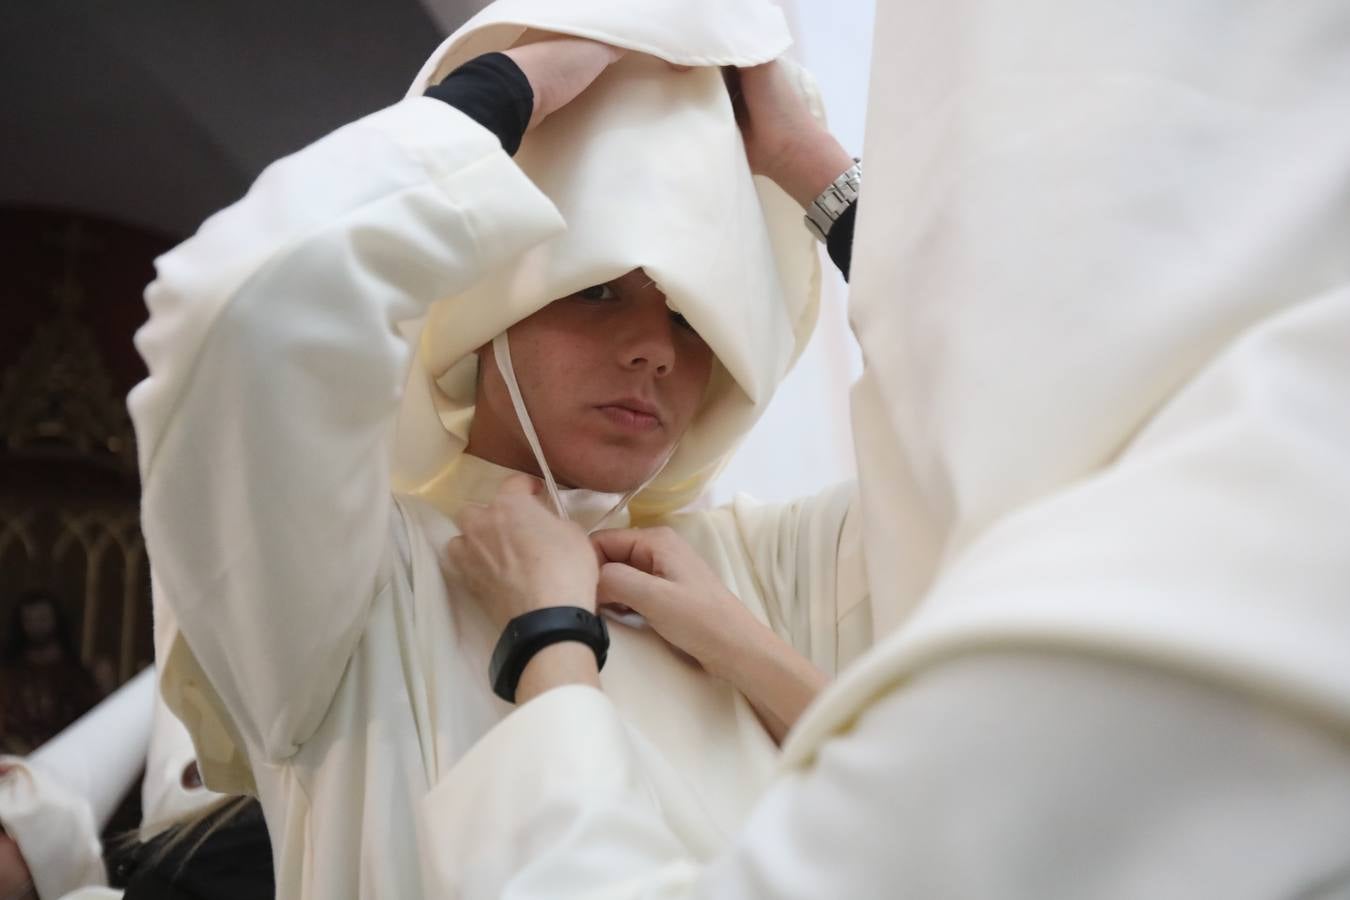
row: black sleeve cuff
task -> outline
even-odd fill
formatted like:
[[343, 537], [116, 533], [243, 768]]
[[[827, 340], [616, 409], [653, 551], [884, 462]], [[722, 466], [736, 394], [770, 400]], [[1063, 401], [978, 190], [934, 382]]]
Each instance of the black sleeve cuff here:
[[850, 205], [831, 226], [827, 239], [827, 251], [846, 281], [849, 279], [856, 212], [859, 200]]
[[463, 112], [495, 134], [508, 154], [514, 155], [521, 143], [533, 111], [534, 97], [528, 79], [512, 59], [501, 53], [490, 53], [478, 57], [452, 71], [441, 83], [426, 90], [425, 95], [447, 103]]

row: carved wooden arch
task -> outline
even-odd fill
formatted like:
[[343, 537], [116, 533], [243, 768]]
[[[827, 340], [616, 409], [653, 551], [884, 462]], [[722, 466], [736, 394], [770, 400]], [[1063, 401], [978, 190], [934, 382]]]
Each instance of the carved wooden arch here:
[[141, 292], [153, 276], [153, 259], [174, 242], [129, 225], [59, 211], [0, 208], [0, 258], [9, 277], [4, 306], [5, 327], [0, 329], [0, 641], [6, 640], [16, 594], [29, 586], [53, 589], [71, 626], [76, 647], [86, 665], [105, 674], [105, 687], [125, 681], [153, 659], [148, 568], [139, 523], [139, 496], [134, 437], [125, 406], [125, 394], [145, 373], [131, 339], [145, 315]]

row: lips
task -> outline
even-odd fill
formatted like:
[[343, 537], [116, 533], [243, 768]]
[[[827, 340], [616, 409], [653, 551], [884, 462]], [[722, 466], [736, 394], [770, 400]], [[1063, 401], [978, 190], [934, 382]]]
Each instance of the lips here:
[[598, 405], [597, 409], [614, 424], [625, 430], [637, 432], [645, 432], [655, 430], [661, 427], [662, 419], [658, 410], [654, 405], [636, 398], [624, 398], [604, 404]]

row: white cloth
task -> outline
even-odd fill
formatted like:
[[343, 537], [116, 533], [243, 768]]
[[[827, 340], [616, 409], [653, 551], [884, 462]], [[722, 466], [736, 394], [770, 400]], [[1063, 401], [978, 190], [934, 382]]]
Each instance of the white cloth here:
[[27, 761], [43, 770], [72, 793], [85, 798], [91, 806], [91, 813], [99, 829], [105, 826], [143, 767], [149, 741], [154, 691], [153, 669], [147, 668], [124, 684], [73, 723], [29, 754]]
[[823, 694], [787, 741], [782, 777], [729, 853], [705, 870], [652, 805], [644, 755], [604, 696], [583, 687], [553, 691], [516, 712], [438, 785], [434, 794], [473, 800], [436, 807], [440, 876], [464, 897], [1248, 897], [1341, 895], [1350, 869], [1350, 592], [1350, 252], [1350, 115], [1350, 9], [1344, 4], [1137, 4], [996, 0], [975, 5], [913, 0], [878, 4], [865, 187], [854, 254], [852, 316], [867, 368], [852, 398], [874, 624], [894, 633]]
[[146, 669], [67, 729], [37, 749], [28, 758], [0, 757], [0, 765], [12, 768], [0, 781], [0, 822], [16, 841], [32, 874], [40, 898], [84, 900], [121, 896], [121, 892], [104, 887], [106, 879], [99, 833], [143, 766], [141, 839], [145, 841], [173, 821], [217, 801], [222, 796], [203, 788], [188, 789], [182, 785], [182, 771], [193, 759], [192, 739], [157, 694], [153, 669]]
[[524, 900], [630, 900], [636, 898], [923, 900], [1142, 900], [1341, 898], [1350, 890], [1350, 753], [1336, 737], [1244, 696], [1139, 667], [1066, 655], [996, 651], [942, 664], [864, 710], [854, 727], [823, 745], [813, 766], [784, 771], [723, 855], [705, 865], [667, 825], [650, 781], [645, 750], [607, 697], [591, 688], [567, 687], [541, 694], [488, 735], [430, 795], [432, 854], [443, 896], [479, 900], [508, 897]]
[[201, 786], [189, 787], [184, 784], [184, 774], [196, 758], [190, 734], [164, 702], [162, 696], [156, 690], [150, 741], [145, 760], [145, 771], [142, 783], [142, 818], [139, 834], [141, 842], [148, 841], [166, 828], [193, 815], [222, 800], [225, 796]]
[[154, 680], [152, 670], [146, 669], [25, 758], [2, 756], [0, 765], [9, 769], [0, 779], [0, 823], [19, 846], [40, 898], [54, 900], [79, 887], [105, 885], [106, 878], [99, 835], [140, 771], [149, 739]]
[[27, 865], [40, 900], [55, 900], [80, 887], [107, 884], [98, 827], [88, 798], [69, 789], [58, 779], [46, 773], [43, 768], [16, 757], [0, 757], [0, 765], [12, 767], [0, 779], [0, 823], [14, 840]]
[[[609, 169], [573, 183], [541, 160], [550, 133], [529, 136], [518, 167], [488, 131], [440, 101], [415, 96], [338, 131], [266, 170], [244, 199], [206, 222], [197, 235], [159, 260], [147, 297], [152, 318], [136, 339], [151, 374], [129, 398], [141, 455], [145, 528], [157, 608], [156, 643], [165, 700], [189, 728], [208, 787], [259, 795], [273, 841], [279, 897], [437, 896], [422, 827], [428, 791], [510, 708], [489, 691], [486, 663], [497, 636], [473, 603], [453, 602], [446, 586], [443, 545], [455, 534], [450, 518], [463, 502], [489, 500], [507, 471], [462, 454], [464, 374], [455, 361], [543, 303], [586, 284], [656, 262], [661, 286], [714, 348], [724, 374], [671, 464], [677, 474], [640, 495], [644, 514], [679, 531], [753, 612], [831, 673], [871, 643], [868, 607], [850, 485], [795, 504], [761, 507], [745, 499], [723, 509], [671, 517], [668, 506], [705, 482], [763, 406], [813, 326], [817, 254], [779, 191], [752, 182], [717, 68], [678, 73], [664, 63], [633, 55], [549, 125], [568, 135], [593, 118], [596, 157], [644, 164], [618, 193]], [[669, 822], [707, 856], [737, 828], [771, 773], [776, 750], [744, 699], [646, 631], [616, 626], [603, 682], [646, 746]], [[765, 3], [716, 3], [692, 23], [675, 3], [648, 3], [639, 30], [599, 34], [680, 60], [706, 43], [702, 62], [762, 62], [787, 43], [780, 15]], [[566, 14], [626, 28], [631, 3], [568, 4]], [[536, 1], [506, 6], [546, 28], [559, 5]], [[693, 170], [680, 155], [705, 141], [728, 150]], [[609, 102], [629, 113], [628, 129], [603, 129]], [[600, 508], [592, 494], [567, 492], [568, 507]], [[745, 21], [777, 23], [769, 34], [746, 34]], [[580, 260], [585, 271], [549, 270], [559, 259]], [[660, 19], [658, 47], [638, 40]], [[396, 441], [390, 434], [409, 366]], [[414, 352], [413, 323], [431, 310]], [[726, 272], [721, 293], [707, 276]]]

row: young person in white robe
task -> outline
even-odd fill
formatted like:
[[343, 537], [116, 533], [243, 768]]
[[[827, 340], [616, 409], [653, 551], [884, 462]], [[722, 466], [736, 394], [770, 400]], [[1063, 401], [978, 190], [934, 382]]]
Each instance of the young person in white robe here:
[[[409, 98], [341, 129], [268, 168], [245, 196], [160, 260], [146, 296], [151, 319], [136, 338], [150, 375], [129, 397], [141, 458], [144, 525], [158, 610], [155, 642], [164, 698], [190, 730], [207, 787], [260, 797], [273, 843], [278, 897], [443, 897], [435, 846], [426, 842], [427, 796], [465, 752], [513, 708], [517, 670], [486, 679], [496, 647], [521, 664], [528, 659], [472, 597], [475, 587], [446, 555], [458, 520], [480, 521], [479, 507], [516, 490], [512, 476], [542, 476], [550, 506], [540, 523], [562, 523], [580, 571], [534, 586], [563, 607], [593, 599], [599, 568], [587, 531], [663, 524], [665, 545], [691, 557], [733, 651], [691, 659], [632, 617], [611, 623], [604, 683], [659, 771], [667, 820], [709, 858], [738, 827], [773, 773], [776, 742], [827, 678], [872, 641], [852, 486], [777, 507], [741, 500], [726, 508], [683, 514], [762, 410], [813, 331], [818, 299], [818, 246], [795, 199], [771, 180], [755, 179], [721, 69], [775, 60], [790, 43], [781, 11], [765, 0], [518, 2], [493, 4], [448, 40], [419, 74]], [[434, 93], [460, 66], [502, 49], [533, 88], [520, 148]], [[840, 152], [814, 161], [819, 191], [853, 162]]]
[[[528, 663], [517, 709], [449, 772], [426, 801], [441, 895], [471, 898], [1150, 898], [1335, 898], [1350, 896], [1350, 121], [1350, 7], [1343, 3], [1253, 4], [898, 0], [878, 4], [867, 140], [868, 180], [860, 205], [850, 304], [867, 368], [852, 397], [873, 620], [888, 636], [822, 694], [788, 737], [777, 779], [741, 831], [712, 862], [666, 817], [661, 773], [615, 703], [583, 644], [555, 643]], [[502, 619], [555, 599], [527, 590], [576, 566], [509, 522], [538, 511], [513, 497], [484, 512], [450, 551], [461, 570], [477, 572], [475, 597]], [[646, 581], [627, 604], [657, 614], [678, 589]], [[529, 570], [503, 568], [508, 552]]]

